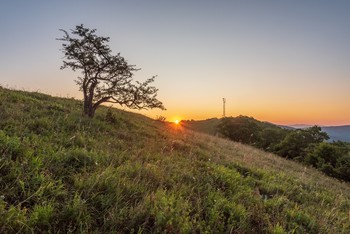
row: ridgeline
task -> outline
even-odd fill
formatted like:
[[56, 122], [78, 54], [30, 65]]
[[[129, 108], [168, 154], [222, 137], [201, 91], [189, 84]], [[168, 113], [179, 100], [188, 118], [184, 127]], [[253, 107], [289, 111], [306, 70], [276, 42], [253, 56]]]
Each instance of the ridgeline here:
[[72, 99], [58, 98], [34, 92], [16, 91], [0, 88], [0, 233], [166, 233], [350, 233], [350, 185], [324, 175], [320, 172], [302, 165], [239, 143], [200, 133], [170, 123], [153, 120], [141, 115], [104, 107], [98, 109], [93, 119], [82, 116], [82, 102]]

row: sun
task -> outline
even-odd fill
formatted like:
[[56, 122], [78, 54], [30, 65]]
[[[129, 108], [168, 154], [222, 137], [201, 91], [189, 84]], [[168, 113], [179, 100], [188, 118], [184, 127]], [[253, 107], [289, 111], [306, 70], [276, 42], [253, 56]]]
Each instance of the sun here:
[[180, 123], [180, 120], [177, 119], [173, 122], [177, 125]]

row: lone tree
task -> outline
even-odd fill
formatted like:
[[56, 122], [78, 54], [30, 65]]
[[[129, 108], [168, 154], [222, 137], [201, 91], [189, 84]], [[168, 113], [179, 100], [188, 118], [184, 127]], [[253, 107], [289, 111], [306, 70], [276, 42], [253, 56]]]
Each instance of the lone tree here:
[[64, 42], [61, 50], [64, 54], [64, 59], [61, 69], [70, 68], [74, 71], [80, 70], [83, 75], [78, 77], [76, 81], [84, 95], [84, 100], [83, 113], [89, 117], [93, 117], [98, 106], [105, 102], [120, 104], [132, 109], [146, 109], [159, 108], [165, 110], [163, 104], [156, 98], [158, 89], [148, 85], [155, 80], [155, 75], [142, 83], [136, 81], [135, 85], [132, 83], [134, 72], [139, 70], [133, 65], [129, 65], [125, 59], [120, 54], [112, 55], [112, 51], [106, 43], [109, 42], [109, 37], [103, 37], [95, 35], [96, 29], [92, 29], [86, 28], [82, 25], [78, 25], [74, 30], [71, 30], [71, 34], [64, 30], [60, 29], [64, 34], [63, 38], [56, 39]]

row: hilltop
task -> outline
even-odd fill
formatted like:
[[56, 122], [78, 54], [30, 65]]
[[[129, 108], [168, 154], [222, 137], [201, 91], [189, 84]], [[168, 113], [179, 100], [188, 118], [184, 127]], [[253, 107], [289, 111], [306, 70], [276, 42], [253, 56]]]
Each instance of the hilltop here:
[[203, 233], [349, 233], [350, 185], [328, 177], [313, 169], [259, 150], [255, 148], [191, 130], [170, 123], [157, 121], [141, 115], [105, 107], [98, 108], [94, 119], [81, 116], [81, 100], [58, 98], [35, 92], [16, 91], [0, 88], [0, 233], [28, 233], [35, 232], [70, 233], [114, 232], [125, 233], [147, 233], [151, 232], [186, 233], [194, 232]]

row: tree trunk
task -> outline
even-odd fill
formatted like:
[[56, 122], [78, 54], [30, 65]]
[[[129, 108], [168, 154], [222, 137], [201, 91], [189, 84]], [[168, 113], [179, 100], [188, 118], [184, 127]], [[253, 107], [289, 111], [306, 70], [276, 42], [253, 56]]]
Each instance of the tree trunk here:
[[94, 117], [95, 112], [96, 108], [94, 108], [92, 103], [89, 99], [85, 99], [84, 102], [84, 108], [83, 113], [84, 115], [89, 117], [92, 118]]
[[93, 103], [94, 91], [97, 84], [97, 80], [93, 81], [89, 88], [84, 86], [84, 107], [83, 114], [88, 117], [93, 118], [95, 113], [96, 109], [95, 105]]

